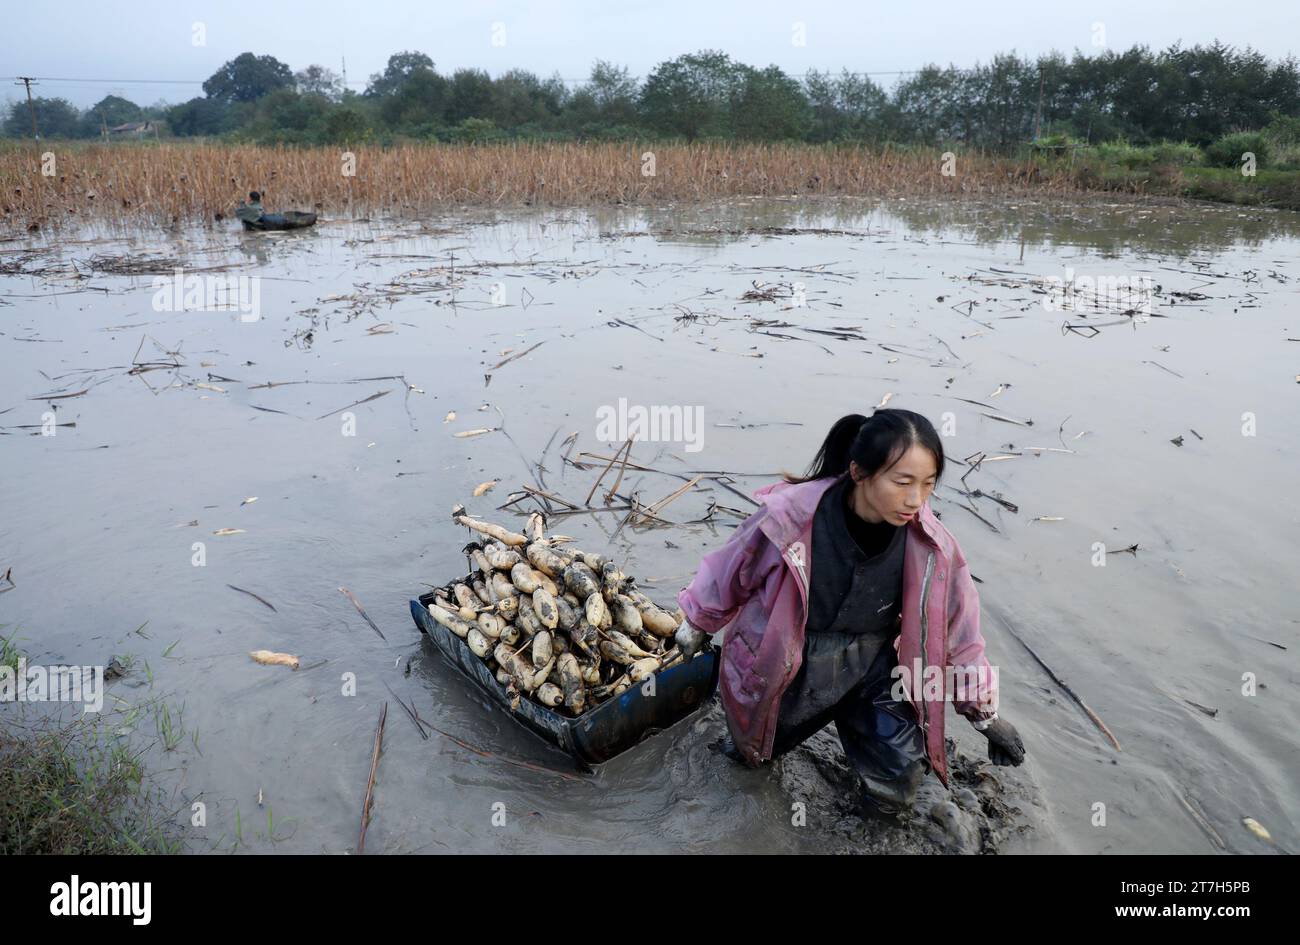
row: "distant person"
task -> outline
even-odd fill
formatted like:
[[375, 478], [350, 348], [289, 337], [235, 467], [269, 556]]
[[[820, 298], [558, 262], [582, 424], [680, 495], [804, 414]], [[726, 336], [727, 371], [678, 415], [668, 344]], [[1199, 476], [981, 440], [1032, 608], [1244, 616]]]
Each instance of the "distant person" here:
[[243, 222], [246, 229], [260, 229], [268, 225], [277, 226], [283, 225], [285, 221], [282, 214], [265, 214], [261, 201], [261, 193], [253, 190], [249, 195], [249, 203], [241, 201], [237, 209], [237, 217]]
[[237, 210], [237, 215], [240, 220], [246, 223], [257, 223], [262, 219], [264, 212], [261, 202], [261, 193], [253, 190], [249, 195], [249, 202], [241, 201]]

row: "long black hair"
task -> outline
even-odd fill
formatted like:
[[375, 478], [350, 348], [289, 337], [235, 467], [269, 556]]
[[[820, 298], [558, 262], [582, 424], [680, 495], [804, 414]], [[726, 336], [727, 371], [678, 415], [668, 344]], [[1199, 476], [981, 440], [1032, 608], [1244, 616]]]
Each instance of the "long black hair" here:
[[784, 478], [787, 482], [796, 483], [847, 473], [850, 460], [854, 460], [868, 477], [890, 468], [915, 444], [933, 453], [936, 465], [936, 483], [942, 475], [945, 463], [944, 450], [938, 433], [926, 417], [910, 410], [890, 408], [876, 410], [869, 416], [854, 414], [844, 416], [834, 424], [817, 453], [805, 476], [798, 478], [787, 473]]

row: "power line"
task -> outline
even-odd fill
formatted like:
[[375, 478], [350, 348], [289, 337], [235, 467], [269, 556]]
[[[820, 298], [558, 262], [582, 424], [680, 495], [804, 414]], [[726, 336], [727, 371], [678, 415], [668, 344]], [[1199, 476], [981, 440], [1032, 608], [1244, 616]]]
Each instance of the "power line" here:
[[38, 78], [42, 81], [49, 82], [67, 82], [90, 83], [119, 84], [173, 84], [202, 85], [204, 80], [139, 79], [112, 79], [90, 78], [52, 77], [33, 77], [33, 82]]
[[[34, 82], [39, 81], [52, 83], [100, 84], [117, 85], [134, 84], [157, 85], [203, 85], [206, 80], [147, 79], [133, 78], [48, 77], [47, 77], [28, 77]], [[826, 75], [841, 76], [846, 74], [855, 77], [892, 76], [915, 74], [925, 70], [920, 69], [843, 72], [833, 73], [829, 69], [823, 72], [788, 73], [787, 77], [805, 79], [812, 75]], [[585, 83], [590, 81], [590, 77], [578, 78], [560, 77], [560, 81], [569, 84]], [[364, 87], [370, 84], [367, 79], [341, 83], [349, 87]], [[630, 80], [641, 81], [647, 77], [638, 75], [625, 77]], [[968, 69], [945, 69], [942, 71], [970, 72], [974, 70]]]

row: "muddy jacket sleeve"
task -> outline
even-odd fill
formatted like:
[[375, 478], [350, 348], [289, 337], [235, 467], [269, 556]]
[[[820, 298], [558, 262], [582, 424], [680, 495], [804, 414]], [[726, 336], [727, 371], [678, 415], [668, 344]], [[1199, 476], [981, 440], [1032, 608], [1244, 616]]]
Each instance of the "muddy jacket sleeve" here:
[[980, 604], [977, 590], [961, 549], [956, 545], [949, 584], [948, 608], [947, 663], [952, 669], [953, 691], [952, 696], [956, 711], [973, 722], [991, 717], [996, 711], [998, 703], [998, 682], [996, 670], [990, 666], [985, 654], [985, 641], [980, 630]]
[[693, 582], [678, 595], [678, 602], [691, 625], [709, 634], [716, 633], [725, 627], [748, 600], [761, 589], [769, 572], [781, 563], [780, 553], [759, 526], [767, 513], [766, 507], [762, 507], [746, 519], [724, 545], [704, 556]]

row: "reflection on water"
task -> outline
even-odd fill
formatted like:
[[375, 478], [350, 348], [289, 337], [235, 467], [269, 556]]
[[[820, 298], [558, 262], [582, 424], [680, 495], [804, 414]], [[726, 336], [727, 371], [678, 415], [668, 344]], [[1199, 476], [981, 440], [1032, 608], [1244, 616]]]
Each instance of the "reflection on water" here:
[[[255, 233], [218, 228], [190, 228], [166, 238], [168, 242], [224, 252], [234, 243], [245, 257], [266, 263], [268, 256], [342, 227], [357, 240], [445, 236], [460, 226], [491, 227], [520, 239], [541, 240], [549, 230], [576, 228], [607, 234], [641, 233], [671, 242], [704, 245], [751, 241], [773, 230], [845, 230], [876, 239], [894, 236], [986, 245], [1011, 242], [1032, 249], [1066, 245], [1100, 253], [1132, 252], [1184, 256], [1242, 246], [1255, 247], [1267, 241], [1300, 236], [1300, 212], [1156, 198], [1139, 201], [1102, 193], [1086, 200], [1030, 199], [1006, 202], [846, 198], [736, 199], [712, 204], [519, 210], [466, 208], [426, 222], [325, 220], [317, 230]], [[66, 245], [74, 255], [79, 245], [117, 238], [129, 246], [157, 245], [158, 236], [101, 224], [86, 229], [80, 239], [46, 241], [40, 237], [27, 244], [55, 248]]]
[[1100, 195], [1091, 201], [1025, 200], [1013, 204], [972, 201], [961, 203], [926, 200], [842, 200], [808, 205], [807, 201], [755, 199], [706, 207], [652, 207], [640, 212], [597, 210], [591, 214], [603, 231], [622, 231], [638, 219], [647, 232], [721, 231], [715, 238], [723, 242], [754, 238], [727, 232], [773, 228], [858, 230], [874, 238], [905, 232], [909, 238], [968, 241], [980, 245], [1011, 241], [1035, 249], [1045, 246], [1073, 246], [1107, 254], [1124, 251], [1180, 255], [1210, 252], [1232, 246], [1255, 246], [1266, 240], [1296, 237], [1300, 232], [1300, 213], [1214, 204], [1195, 204], [1156, 201], [1137, 203]]

